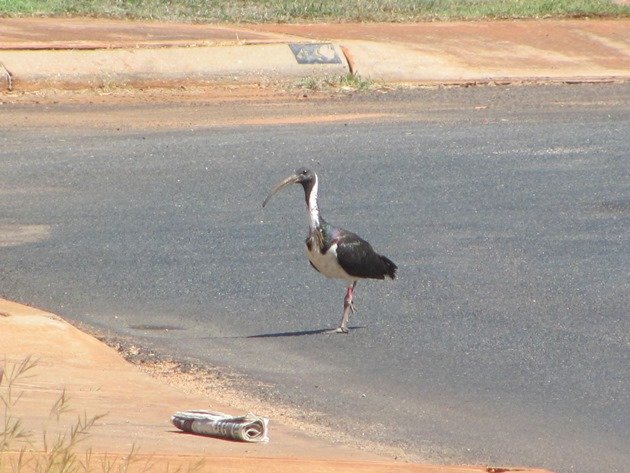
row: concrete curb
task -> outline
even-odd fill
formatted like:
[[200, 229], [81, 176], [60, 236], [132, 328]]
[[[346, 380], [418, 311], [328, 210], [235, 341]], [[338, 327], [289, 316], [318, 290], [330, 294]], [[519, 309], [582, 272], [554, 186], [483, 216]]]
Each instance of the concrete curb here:
[[350, 68], [343, 52], [337, 44], [328, 43], [339, 61], [335, 63], [316, 63], [300, 64], [288, 44], [268, 44], [190, 47], [76, 50], [0, 50], [0, 90], [30, 90], [48, 87], [71, 89], [111, 86], [131, 86], [140, 87], [184, 85], [219, 83], [254, 83], [347, 74]]

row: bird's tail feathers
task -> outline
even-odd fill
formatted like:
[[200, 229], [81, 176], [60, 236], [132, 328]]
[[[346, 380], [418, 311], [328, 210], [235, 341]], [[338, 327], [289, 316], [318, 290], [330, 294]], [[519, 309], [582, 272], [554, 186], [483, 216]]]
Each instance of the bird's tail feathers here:
[[390, 277], [391, 279], [395, 279], [396, 273], [396, 272], [398, 268], [396, 264], [386, 257], [382, 255], [380, 255], [382, 262], [385, 264], [386, 268], [386, 275]]

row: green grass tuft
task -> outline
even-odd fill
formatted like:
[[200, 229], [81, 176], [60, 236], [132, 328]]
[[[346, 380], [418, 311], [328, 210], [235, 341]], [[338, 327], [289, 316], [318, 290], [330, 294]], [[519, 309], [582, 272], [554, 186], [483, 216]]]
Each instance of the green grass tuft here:
[[297, 22], [400, 22], [438, 20], [462, 20], [485, 19], [599, 17], [630, 17], [630, 6], [616, 4], [609, 0], [383, 0], [232, 0], [108, 0], [0, 0], [0, 15], [20, 16], [25, 15], [91, 16], [176, 21], [232, 23]]
[[309, 91], [339, 91], [343, 92], [364, 91], [372, 90], [378, 86], [373, 80], [365, 78], [355, 74], [349, 74], [342, 75], [334, 75], [323, 77], [306, 77], [301, 79], [294, 84], [295, 87]]

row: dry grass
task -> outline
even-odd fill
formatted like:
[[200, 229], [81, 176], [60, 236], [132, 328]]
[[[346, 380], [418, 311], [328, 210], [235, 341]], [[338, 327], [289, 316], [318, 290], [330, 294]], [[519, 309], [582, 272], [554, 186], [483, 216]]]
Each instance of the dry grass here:
[[[46, 429], [50, 424], [42, 426], [41, 432], [28, 431], [24, 426], [22, 420], [14, 413], [23, 393], [17, 386], [22, 382], [33, 377], [33, 371], [37, 364], [37, 360], [27, 357], [18, 363], [10, 364], [5, 361], [0, 368], [0, 473], [86, 473], [96, 471], [106, 473], [124, 473], [153, 471], [151, 456], [139, 455], [135, 446], [124, 456], [93, 453], [91, 448], [81, 448], [81, 444], [89, 438], [90, 431], [106, 414], [88, 416], [85, 412], [69, 425], [61, 425], [62, 415], [71, 411], [70, 399], [64, 388], [50, 409], [49, 421], [57, 427], [62, 427], [57, 435], [49, 436]], [[178, 465], [171, 470], [167, 464], [167, 471], [171, 473], [193, 473], [200, 470], [204, 464], [197, 462], [189, 465]], [[41, 434], [43, 449], [34, 447], [35, 434]]]

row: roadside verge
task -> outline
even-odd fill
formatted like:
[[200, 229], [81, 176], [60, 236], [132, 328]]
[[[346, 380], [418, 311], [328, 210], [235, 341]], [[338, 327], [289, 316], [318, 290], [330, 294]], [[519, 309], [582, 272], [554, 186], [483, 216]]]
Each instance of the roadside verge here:
[[[169, 423], [169, 417], [174, 411], [195, 408], [206, 408], [237, 414], [243, 413], [215, 400], [183, 393], [152, 378], [124, 360], [118, 353], [95, 338], [82, 332], [55, 315], [6, 300], [0, 299], [0, 354], [8, 365], [13, 365], [30, 356], [36, 361], [31, 377], [15, 386], [22, 394], [12, 413], [33, 436], [29, 441], [18, 442], [6, 451], [0, 453], [5, 465], [18, 461], [20, 448], [26, 447], [34, 458], [46, 456], [42, 435], [44, 431], [49, 439], [62, 434], [81, 416], [104, 416], [94, 423], [87, 438], [79, 445], [77, 453], [82, 459], [86, 450], [91, 451], [91, 471], [102, 471], [103, 461], [126, 462], [133, 456], [133, 465], [128, 471], [145, 471], [148, 464], [152, 472], [180, 467], [185, 471], [190, 465], [200, 465], [198, 471], [228, 471], [237, 473], [267, 471], [272, 472], [349, 472], [484, 473], [509, 470], [481, 467], [424, 465], [395, 462], [371, 453], [325, 442], [271, 420], [269, 445], [232, 442], [181, 433]], [[70, 410], [62, 413], [57, 420], [51, 418], [51, 408], [62, 393], [67, 397]], [[545, 470], [516, 469], [521, 472], [541, 473]]]
[[227, 84], [265, 84], [307, 78], [324, 78], [354, 74], [373, 81], [422, 85], [464, 85], [494, 83], [553, 82], [606, 82], [630, 80], [630, 20], [538, 20], [418, 23], [412, 24], [271, 24], [235, 26], [171, 24], [79, 18], [69, 19], [0, 18], [0, 90], [30, 90], [46, 88], [163, 87]]

